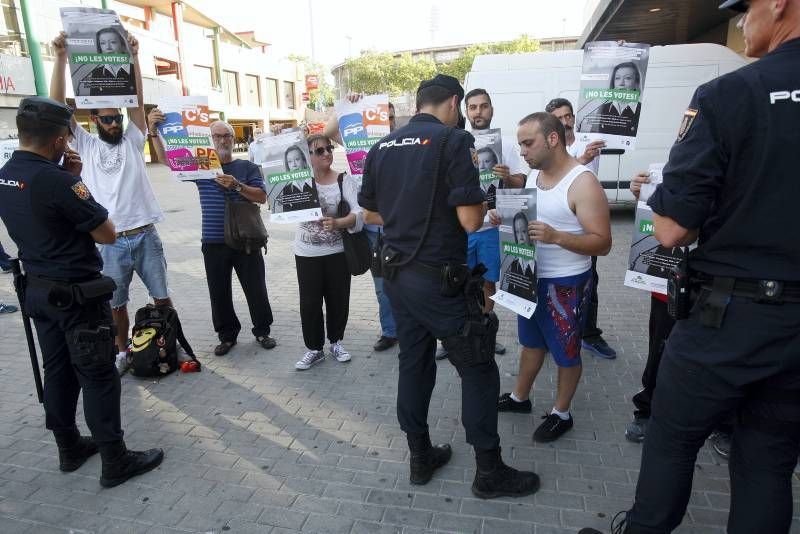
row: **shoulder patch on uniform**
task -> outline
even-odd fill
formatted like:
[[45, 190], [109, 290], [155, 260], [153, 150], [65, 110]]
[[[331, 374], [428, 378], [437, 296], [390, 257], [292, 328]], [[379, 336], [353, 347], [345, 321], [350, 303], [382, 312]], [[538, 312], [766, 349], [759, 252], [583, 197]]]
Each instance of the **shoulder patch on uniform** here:
[[685, 112], [681, 123], [676, 141], [676, 143], [680, 142], [684, 139], [691, 127], [698, 113], [698, 109], [688, 108]]
[[474, 147], [470, 147], [471, 158], [474, 165], [477, 170], [479, 167], [479, 162], [478, 158], [477, 151]]
[[89, 200], [91, 197], [91, 193], [87, 187], [82, 181], [78, 181], [70, 187], [73, 191], [80, 199], [85, 200]]

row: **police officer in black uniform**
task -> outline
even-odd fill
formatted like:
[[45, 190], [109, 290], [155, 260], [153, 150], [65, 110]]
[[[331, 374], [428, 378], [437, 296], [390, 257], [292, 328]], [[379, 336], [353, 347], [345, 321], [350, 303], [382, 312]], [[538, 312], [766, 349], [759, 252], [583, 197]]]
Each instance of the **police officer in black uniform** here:
[[[788, 533], [792, 519], [792, 476], [800, 451], [800, 223], [797, 213], [800, 185], [797, 162], [800, 144], [800, 0], [728, 0], [719, 7], [745, 12], [739, 25], [743, 30], [747, 55], [760, 60], [697, 88], [664, 171], [663, 183], [648, 201], [654, 212], [655, 235], [666, 248], [689, 244], [699, 235], [699, 246], [689, 255], [689, 273], [699, 291], [687, 318], [678, 317], [661, 360], [633, 509], [627, 513], [626, 533], [667, 533], [678, 527], [686, 511], [697, 452], [711, 431], [733, 410], [737, 414], [729, 462], [731, 493], [728, 533]], [[682, 300], [672, 299], [679, 309]]]
[[[80, 178], [81, 163], [77, 154], [69, 150], [71, 109], [50, 99], [32, 96], [21, 101], [16, 118], [20, 147], [0, 171], [0, 216], [17, 246], [26, 274], [23, 311], [33, 318], [43, 357], [46, 427], [53, 432], [59, 452], [60, 470], [67, 472], [74, 471], [99, 450], [102, 461], [101, 485], [110, 488], [158, 466], [163, 458], [163, 450], [128, 451], [123, 440], [120, 412], [120, 380], [115, 365], [114, 329], [108, 302], [114, 289], [113, 280], [99, 275], [103, 264], [94, 243], [114, 243], [115, 230], [106, 210], [96, 203]], [[85, 419], [93, 437], [79, 435], [75, 420], [77, 401], [82, 389]], [[65, 166], [60, 164], [63, 155]]]
[[482, 314], [482, 271], [471, 276], [466, 267], [467, 231], [475, 231], [481, 227], [485, 212], [484, 196], [479, 184], [476, 154], [472, 135], [453, 126], [463, 122], [459, 107], [465, 91], [454, 77], [439, 75], [420, 84], [416, 97], [418, 114], [406, 125], [381, 140], [368, 153], [359, 203], [365, 210], [365, 222], [385, 225], [383, 254], [385, 287], [396, 320], [400, 349], [397, 409], [400, 426], [406, 432], [410, 451], [410, 482], [423, 485], [432, 479], [433, 471], [449, 461], [452, 449], [447, 444], [432, 446], [426, 421], [436, 373], [435, 352], [437, 338], [441, 339], [462, 380], [462, 418], [468, 442], [476, 449], [477, 472], [471, 491], [480, 498], [529, 495], [539, 489], [538, 475], [515, 470], [502, 463], [499, 443], [496, 400], [499, 393], [499, 374], [494, 358], [497, 317]]

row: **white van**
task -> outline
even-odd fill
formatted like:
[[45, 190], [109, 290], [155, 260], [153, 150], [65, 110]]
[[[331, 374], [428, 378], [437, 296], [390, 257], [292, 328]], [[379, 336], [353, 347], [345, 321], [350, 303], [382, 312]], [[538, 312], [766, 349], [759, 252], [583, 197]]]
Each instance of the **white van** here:
[[[739, 69], [747, 61], [728, 48], [714, 44], [687, 44], [683, 45], [656, 46], [651, 49], [642, 103], [642, 109], [635, 150], [629, 152], [610, 150], [604, 151], [600, 161], [600, 179], [610, 202], [633, 202], [633, 197], [629, 190], [630, 178], [641, 170], [647, 170], [650, 163], [665, 162], [693, 93], [698, 86], [721, 75]], [[583, 50], [518, 54], [486, 55], [476, 57], [465, 81], [465, 91], [482, 87], [490, 94], [494, 109], [493, 128], [501, 128], [504, 134], [516, 134], [517, 122], [527, 114], [543, 110], [552, 98], [560, 97], [568, 99], [577, 110]]]

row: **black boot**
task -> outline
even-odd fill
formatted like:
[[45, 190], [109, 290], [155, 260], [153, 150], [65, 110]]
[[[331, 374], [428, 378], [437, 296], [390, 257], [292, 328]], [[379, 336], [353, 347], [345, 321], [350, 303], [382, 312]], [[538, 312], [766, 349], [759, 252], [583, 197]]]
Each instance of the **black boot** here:
[[495, 449], [475, 449], [477, 466], [475, 478], [471, 489], [473, 494], [480, 498], [487, 499], [504, 496], [511, 497], [520, 497], [533, 494], [539, 489], [540, 483], [539, 476], [532, 472], [519, 471], [504, 464], [501, 455], [501, 448]]
[[156, 448], [145, 451], [128, 451], [123, 440], [115, 442], [100, 444], [100, 450], [102, 461], [102, 471], [100, 482], [103, 487], [113, 487], [123, 483], [133, 477], [147, 472], [157, 467], [162, 462], [164, 454], [162, 449]]
[[452, 455], [452, 451], [449, 444], [440, 444], [432, 446], [428, 432], [421, 434], [414, 434], [408, 433], [407, 436], [410, 452], [410, 484], [423, 485], [428, 483], [432, 479], [433, 473], [436, 469], [445, 465], [450, 459]]
[[80, 436], [76, 426], [72, 430], [64, 431], [53, 431], [59, 454], [59, 467], [62, 472], [73, 472], [83, 465], [90, 457], [98, 452], [98, 448], [95, 442], [89, 437]]

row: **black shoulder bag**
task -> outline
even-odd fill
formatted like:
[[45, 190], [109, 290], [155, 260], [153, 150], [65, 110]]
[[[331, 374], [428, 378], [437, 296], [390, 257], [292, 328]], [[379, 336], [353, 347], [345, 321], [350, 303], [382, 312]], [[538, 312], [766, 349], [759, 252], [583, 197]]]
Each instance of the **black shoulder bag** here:
[[[349, 271], [354, 277], [363, 274], [369, 270], [372, 262], [372, 254], [369, 239], [363, 230], [355, 233], [351, 233], [345, 229], [341, 231], [345, 256], [347, 261]], [[337, 180], [340, 192], [340, 201], [337, 210], [337, 217], [341, 218], [347, 216], [351, 210], [349, 203], [344, 199], [343, 190], [343, 183], [344, 173], [340, 173]]]

